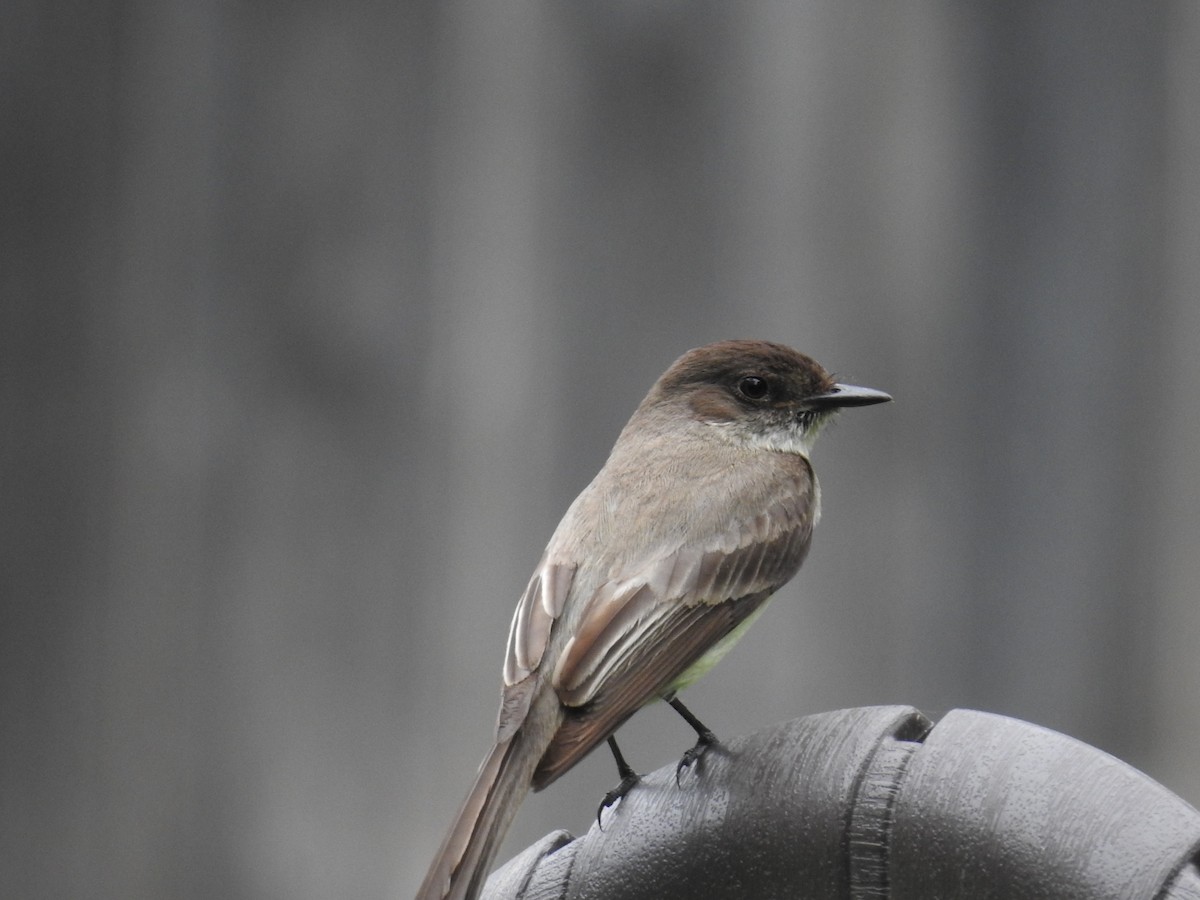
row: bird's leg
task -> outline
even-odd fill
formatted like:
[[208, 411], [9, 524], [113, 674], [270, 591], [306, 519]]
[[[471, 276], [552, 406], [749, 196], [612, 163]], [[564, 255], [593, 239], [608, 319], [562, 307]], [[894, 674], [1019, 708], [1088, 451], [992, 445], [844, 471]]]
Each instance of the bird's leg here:
[[697, 742], [685, 752], [676, 767], [676, 780], [678, 785], [682, 771], [701, 759], [710, 747], [718, 741], [715, 734], [696, 718], [677, 697], [671, 696], [667, 701], [697, 733]]
[[621, 781], [617, 786], [606, 794], [597, 810], [597, 825], [602, 828], [601, 821], [601, 813], [626, 795], [639, 781], [640, 777], [625, 760], [616, 742], [615, 737], [610, 735], [607, 742], [613, 754]]

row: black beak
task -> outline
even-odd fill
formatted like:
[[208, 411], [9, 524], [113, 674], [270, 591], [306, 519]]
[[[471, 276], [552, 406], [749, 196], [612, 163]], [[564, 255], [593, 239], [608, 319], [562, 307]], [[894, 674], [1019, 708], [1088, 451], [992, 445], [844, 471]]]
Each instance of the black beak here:
[[804, 402], [809, 409], [820, 410], [834, 409], [844, 407], [865, 406], [892, 401], [892, 397], [888, 394], [871, 388], [849, 385], [839, 383], [834, 385], [829, 391], [809, 398]]

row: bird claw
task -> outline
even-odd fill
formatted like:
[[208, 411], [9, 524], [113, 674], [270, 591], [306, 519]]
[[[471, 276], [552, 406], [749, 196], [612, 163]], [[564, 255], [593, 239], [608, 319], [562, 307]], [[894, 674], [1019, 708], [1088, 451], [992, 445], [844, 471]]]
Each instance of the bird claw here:
[[700, 762], [708, 751], [717, 741], [714, 733], [705, 731], [700, 734], [696, 743], [683, 754], [678, 763], [675, 772], [677, 787], [680, 786], [680, 779], [683, 771], [689, 769], [696, 763]]
[[634, 772], [624, 777], [616, 787], [606, 793], [597, 810], [596, 818], [598, 827], [603, 830], [601, 819], [602, 812], [624, 798], [631, 789], [640, 781], [640, 777]]

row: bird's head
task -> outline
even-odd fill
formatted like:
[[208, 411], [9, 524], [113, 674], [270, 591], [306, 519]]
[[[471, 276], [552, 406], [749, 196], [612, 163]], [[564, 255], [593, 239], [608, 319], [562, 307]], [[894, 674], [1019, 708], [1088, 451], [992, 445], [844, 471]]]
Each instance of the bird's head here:
[[694, 420], [714, 427], [728, 439], [764, 449], [808, 455], [820, 428], [842, 407], [873, 405], [891, 400], [890, 395], [874, 389], [838, 383], [817, 361], [786, 346], [766, 341], [738, 340], [721, 342], [694, 349], [680, 357], [656, 383], [641, 406], [645, 409], [681, 405]]

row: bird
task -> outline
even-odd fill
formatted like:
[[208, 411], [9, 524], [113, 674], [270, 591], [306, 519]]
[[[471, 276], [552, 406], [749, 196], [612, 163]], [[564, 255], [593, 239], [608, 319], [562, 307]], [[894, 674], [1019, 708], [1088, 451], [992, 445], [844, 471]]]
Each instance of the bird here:
[[635, 785], [637, 777], [620, 754], [613, 733], [639, 708], [659, 698], [670, 702], [697, 731], [697, 743], [680, 762], [681, 769], [696, 760], [716, 738], [675, 696], [709, 670], [759, 616], [771, 596], [801, 568], [820, 514], [820, 490], [809, 459], [815, 438], [839, 408], [888, 402], [885, 392], [839, 383], [817, 361], [781, 343], [730, 339], [684, 352], [656, 381], [620, 433], [602, 469], [571, 504], [551, 538], [514, 610], [503, 663], [501, 701], [492, 745], [417, 894], [417, 900], [473, 900], [482, 888], [500, 843], [527, 792], [547, 787], [603, 741], [612, 747], [623, 782], [601, 805], [610, 805]]

